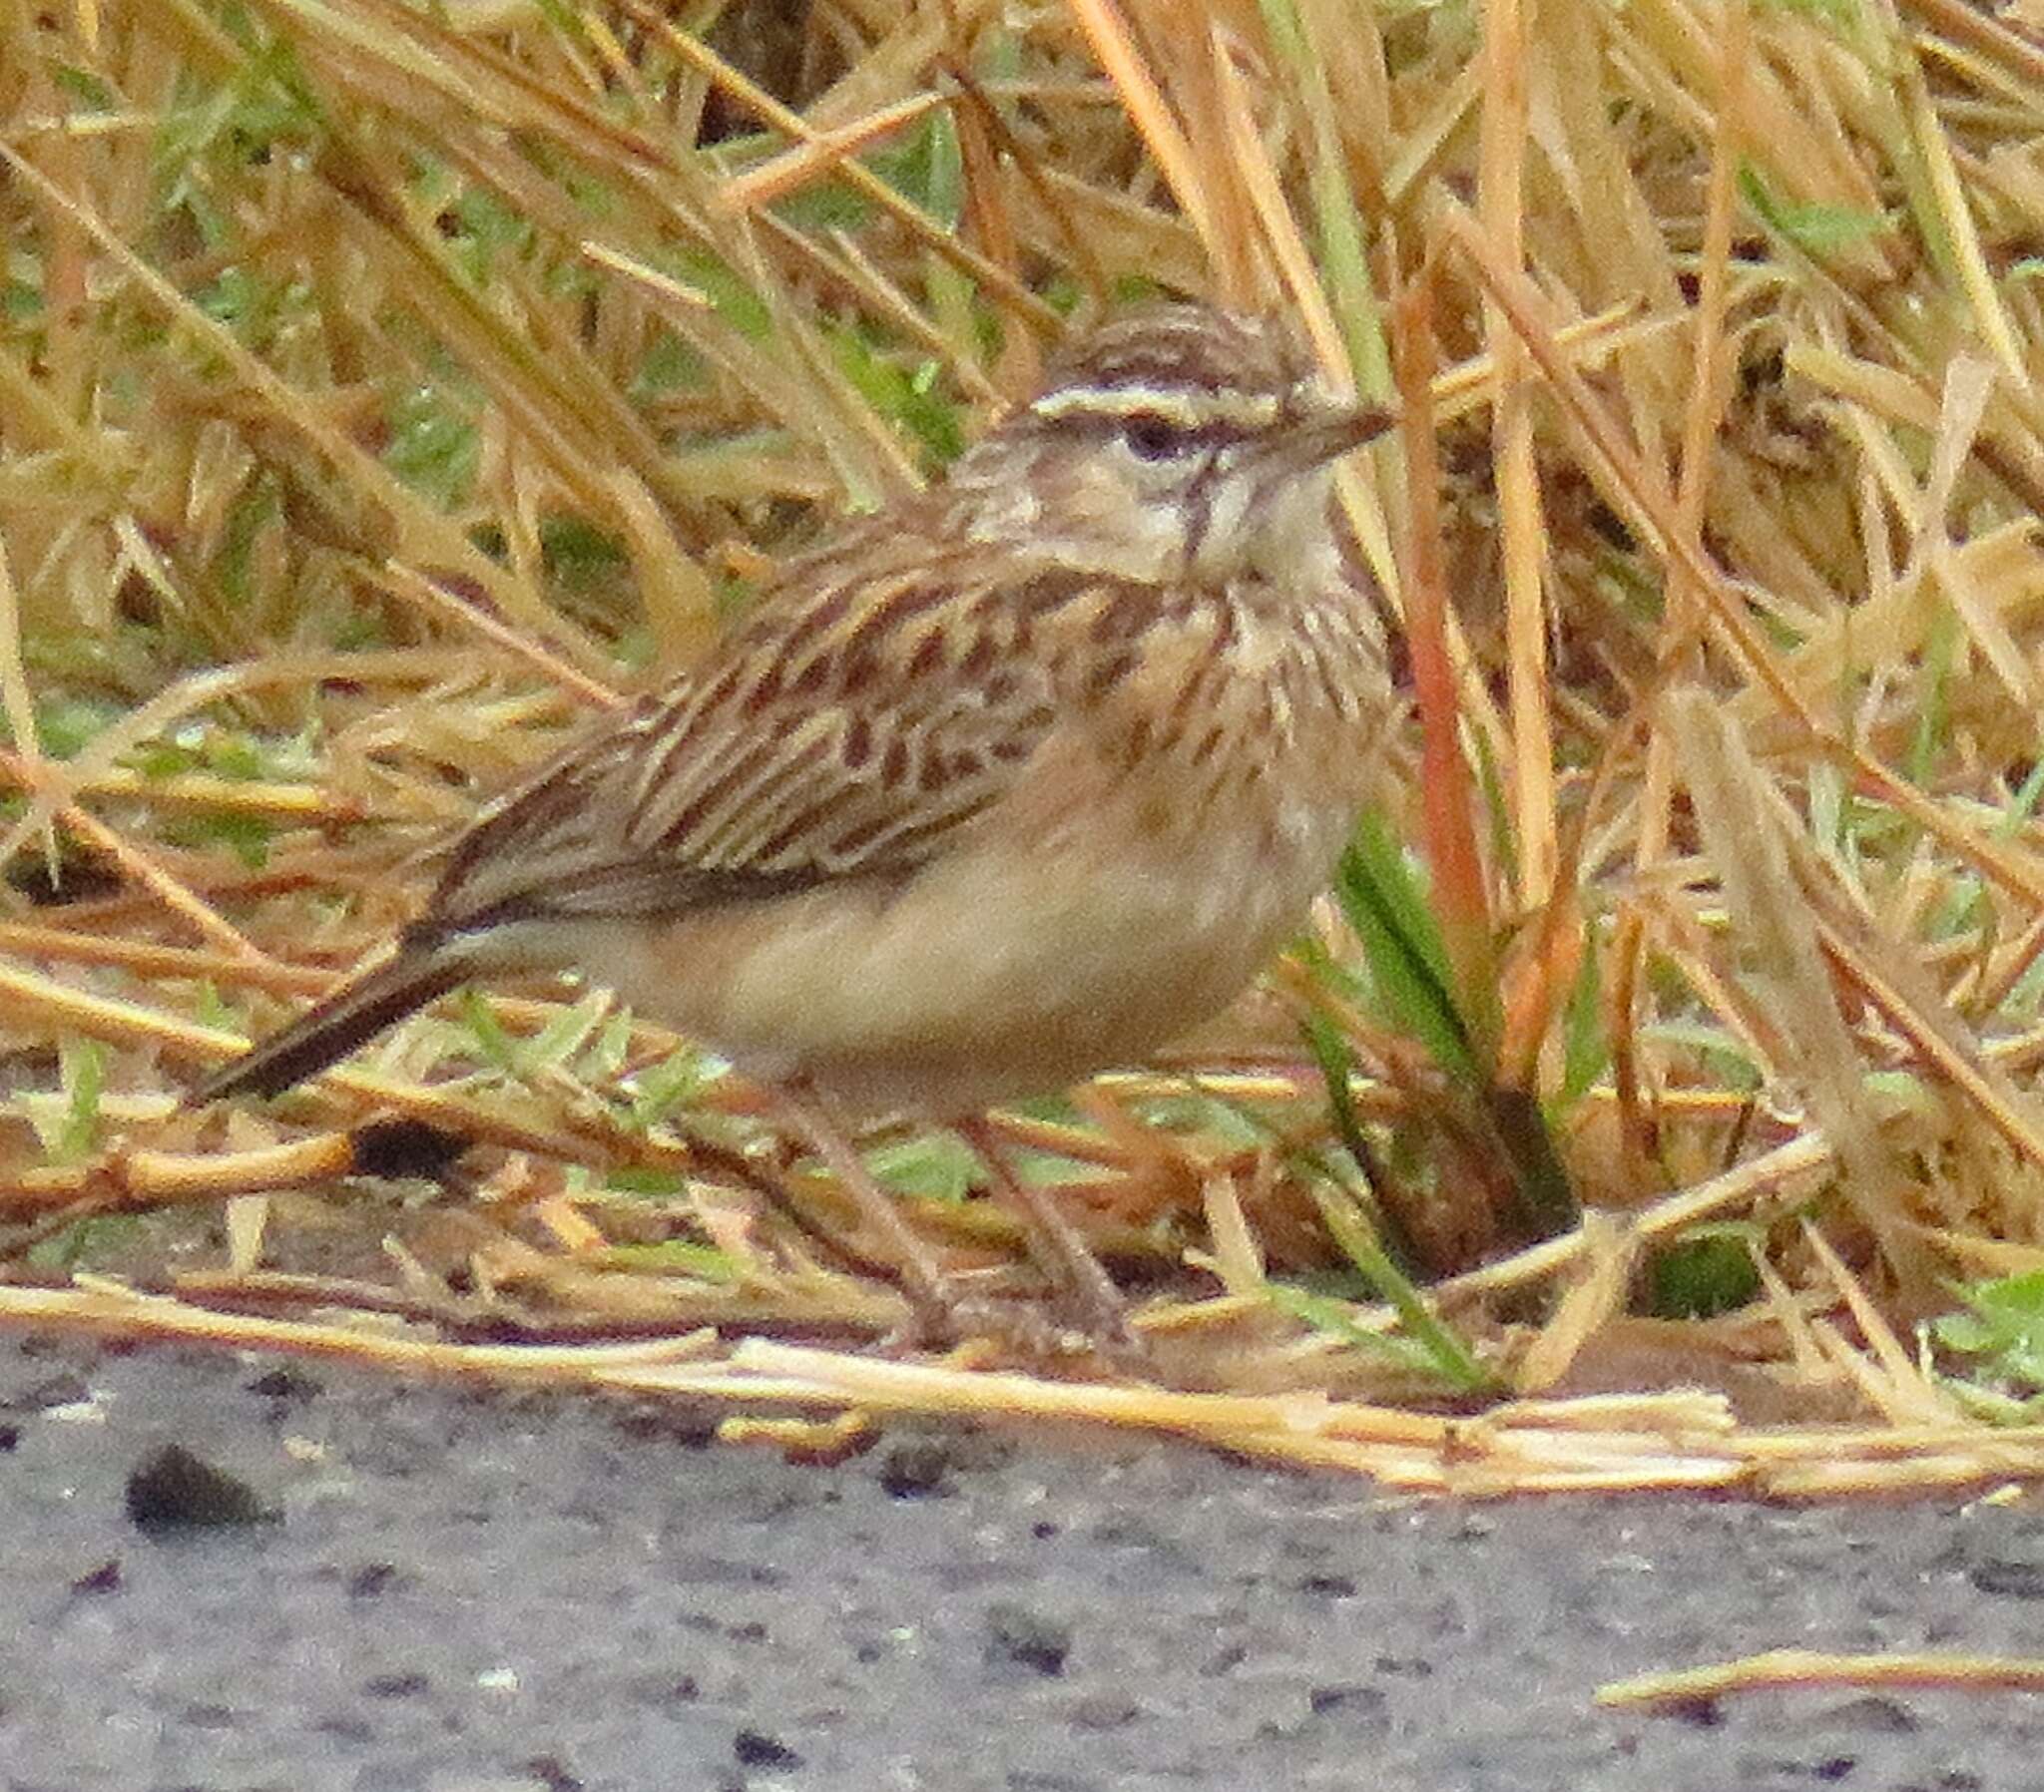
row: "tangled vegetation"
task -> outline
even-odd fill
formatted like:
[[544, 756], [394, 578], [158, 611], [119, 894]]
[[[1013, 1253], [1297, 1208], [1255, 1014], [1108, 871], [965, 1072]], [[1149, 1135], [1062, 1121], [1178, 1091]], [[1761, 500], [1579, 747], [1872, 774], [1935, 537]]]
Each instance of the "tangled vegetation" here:
[[[2044, 1378], [2044, 14], [1943, 0], [1391, 0], [1373, 10], [1328, 0], [763, 0], [570, 8], [549, 0], [113, 0], [0, 14], [0, 686], [9, 914], [0, 919], [0, 1320], [336, 1352], [413, 1369], [651, 1388], [728, 1405], [733, 1432], [822, 1452], [899, 1409], [1140, 1424], [1423, 1490], [1704, 1485], [1785, 1493], [1983, 1483], [2044, 1469], [2044, 1434], [2024, 1424]], [[1357, 565], [1402, 615], [1414, 708], [1394, 803], [1363, 822], [1313, 934], [1228, 1022], [1172, 1056], [998, 1122], [1144, 1300], [1162, 1387], [872, 1354], [901, 1311], [836, 1190], [716, 1061], [590, 990], [538, 985], [445, 1003], [274, 1111], [184, 1114], [177, 1093], [403, 923], [433, 842], [590, 716], [685, 669], [782, 554], [944, 469], [1073, 323], [1157, 285], [1291, 312], [1333, 377], [1401, 410], [1403, 429], [1343, 472]], [[1022, 1242], [949, 1136], [889, 1121], [867, 1135], [871, 1160], [953, 1265], [1028, 1297]]]

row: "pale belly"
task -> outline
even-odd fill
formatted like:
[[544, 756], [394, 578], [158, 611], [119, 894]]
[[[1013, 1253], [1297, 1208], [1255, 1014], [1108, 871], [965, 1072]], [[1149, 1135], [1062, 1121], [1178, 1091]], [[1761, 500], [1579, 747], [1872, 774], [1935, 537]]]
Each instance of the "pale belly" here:
[[1194, 838], [1142, 839], [1136, 829], [1087, 829], [1084, 845], [1045, 839], [1029, 852], [961, 849], [894, 889], [853, 884], [774, 902], [766, 909], [699, 916], [658, 949], [627, 929], [592, 925], [563, 953], [638, 1009], [731, 1057], [743, 1071], [770, 1082], [801, 1078], [852, 1110], [953, 1116], [1059, 1090], [1105, 1069], [1127, 1066], [1222, 1010], [1303, 921], [1311, 896], [1324, 885], [1343, 830], [1331, 817], [1304, 809], [1276, 826], [1246, 831], [1220, 821]]

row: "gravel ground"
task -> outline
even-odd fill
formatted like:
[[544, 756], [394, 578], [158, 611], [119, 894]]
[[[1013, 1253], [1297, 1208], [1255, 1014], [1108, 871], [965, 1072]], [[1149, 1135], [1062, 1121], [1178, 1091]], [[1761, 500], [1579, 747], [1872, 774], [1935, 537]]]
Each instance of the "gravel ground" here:
[[[352, 1372], [161, 1349], [123, 1353], [0, 1339], [0, 1786], [11, 1792], [530, 1792], [751, 1787], [1020, 1792], [1387, 1786], [1418, 1792], [1746, 1792], [1815, 1786], [1956, 1792], [2044, 1787], [2044, 1702], [2022, 1695], [1770, 1693], [1678, 1718], [1602, 1712], [1591, 1694], [1616, 1676], [1784, 1646], [2044, 1652], [2044, 1522], [2025, 1508], [1902, 1506], [1788, 1510], [1655, 1498], [1396, 1507], [1351, 1481], [1278, 1474], [1189, 1450], [905, 1433], [835, 1469], [791, 1465], [766, 1452], [709, 1447], [670, 1411], [397, 1384]], [[258, 1522], [199, 1530], [136, 1523], [136, 1471], [173, 1443], [242, 1479], [267, 1510]]]

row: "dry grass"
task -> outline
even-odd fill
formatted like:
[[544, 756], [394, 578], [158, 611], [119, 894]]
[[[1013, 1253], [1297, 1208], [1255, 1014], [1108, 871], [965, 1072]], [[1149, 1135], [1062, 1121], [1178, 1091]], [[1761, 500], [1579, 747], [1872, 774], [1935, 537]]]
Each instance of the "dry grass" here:
[[[2044, 1270], [2044, 861], [2035, 811], [2044, 762], [2044, 20], [1942, 0], [1638, 0], [1370, 10], [1320, 0], [656, 5], [113, 2], [0, 13], [0, 694], [14, 915], [0, 926], [10, 1102], [0, 1114], [0, 1210], [14, 1231], [0, 1319], [351, 1352], [419, 1370], [580, 1378], [765, 1409], [935, 1410], [1152, 1426], [1426, 1490], [1697, 1484], [1790, 1493], [1961, 1485], [2044, 1470], [2044, 1439], [1976, 1416], [1998, 1391], [2028, 1395], [2029, 1308], [2005, 1293], [1974, 1327], [1987, 1366], [1962, 1384], [1925, 1363], [1916, 1333], [1959, 1279]], [[783, 549], [925, 477], [1030, 380], [1063, 322], [1147, 281], [1294, 311], [1333, 375], [1403, 406], [1408, 427], [1343, 489], [1360, 552], [1405, 616], [1418, 717], [1408, 800], [1352, 854], [1318, 940], [1211, 1040], [1002, 1125], [1113, 1255], [1165, 1283], [1144, 1323], [1182, 1394], [875, 1360], [762, 1337], [857, 1345], [897, 1316], [830, 1185], [753, 1118], [743, 1086], [601, 996], [540, 988], [427, 1016], [271, 1118], [175, 1116], [172, 1090], [334, 976], [405, 916], [419, 851], [589, 714], [689, 663]], [[879, 1131], [876, 1158], [956, 1264], [1027, 1274], [945, 1137]], [[372, 1110], [479, 1139], [459, 1200], [334, 1199]], [[1499, 1403], [1462, 1421], [1412, 1409], [1444, 1388]], [[29, 913], [54, 851], [68, 902]]]

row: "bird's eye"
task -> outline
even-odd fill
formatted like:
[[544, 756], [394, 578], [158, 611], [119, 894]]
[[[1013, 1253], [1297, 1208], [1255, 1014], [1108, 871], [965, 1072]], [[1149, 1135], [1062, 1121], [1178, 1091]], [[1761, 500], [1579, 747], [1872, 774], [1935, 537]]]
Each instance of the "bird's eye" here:
[[1180, 450], [1183, 444], [1182, 433], [1165, 418], [1152, 414], [1139, 414], [1127, 419], [1123, 433], [1126, 445], [1137, 458], [1153, 462], [1168, 459]]

